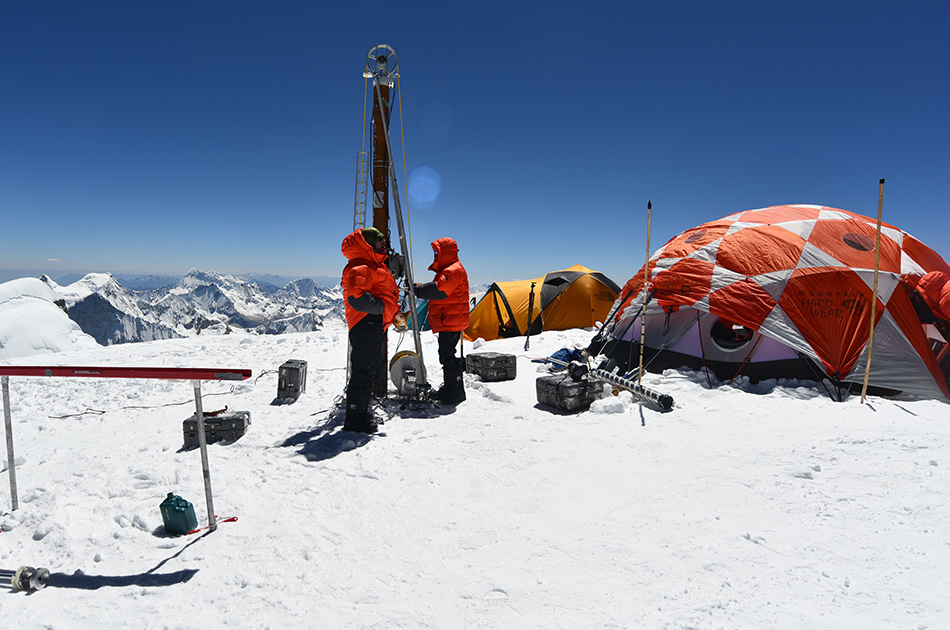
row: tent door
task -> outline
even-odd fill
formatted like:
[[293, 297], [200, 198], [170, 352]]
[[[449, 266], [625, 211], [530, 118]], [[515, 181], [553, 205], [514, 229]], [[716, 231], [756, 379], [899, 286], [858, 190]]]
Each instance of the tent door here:
[[[512, 310], [503, 292], [498, 289], [495, 293], [494, 305], [499, 324], [499, 329], [498, 334], [499, 338], [509, 338], [521, 336], [521, 333], [518, 327]], [[499, 297], [507, 312], [507, 317], [502, 313], [499, 304]]]

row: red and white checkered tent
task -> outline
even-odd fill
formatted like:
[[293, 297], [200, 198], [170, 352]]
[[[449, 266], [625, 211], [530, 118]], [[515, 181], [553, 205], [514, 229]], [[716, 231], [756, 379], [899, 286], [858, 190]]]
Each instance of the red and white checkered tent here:
[[[744, 373], [757, 377], [806, 376], [799, 368], [807, 362], [818, 381], [825, 377], [837, 386], [863, 382], [867, 362], [877, 237], [876, 220], [843, 210], [813, 205], [787, 205], [744, 211], [689, 229], [671, 239], [650, 257], [650, 288], [654, 291], [645, 311], [646, 349], [664, 368], [679, 364], [713, 367], [719, 377]], [[940, 256], [912, 236], [889, 224], [882, 224], [877, 300], [869, 385], [929, 397], [948, 398], [949, 346], [943, 335], [950, 313], [939, 313], [939, 304], [915, 294], [921, 278], [936, 276], [950, 297], [950, 267]], [[625, 286], [620, 299], [625, 300], [612, 327], [614, 339], [638, 346], [642, 320], [638, 317], [643, 298], [643, 268]], [[633, 353], [623, 343], [613, 354]]]

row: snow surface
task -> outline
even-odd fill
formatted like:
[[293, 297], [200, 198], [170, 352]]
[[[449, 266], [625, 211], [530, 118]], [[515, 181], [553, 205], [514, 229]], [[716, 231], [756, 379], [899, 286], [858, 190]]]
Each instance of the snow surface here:
[[[565, 415], [538, 405], [534, 381], [548, 369], [532, 361], [564, 347], [587, 346], [593, 330], [547, 332], [533, 338], [526, 352], [523, 338], [465, 345], [465, 351], [517, 354], [517, 379], [493, 384], [465, 374], [468, 399], [454, 410], [414, 410], [386, 402], [384, 436], [370, 438], [340, 431], [341, 417], [332, 410], [345, 384], [346, 328], [340, 321], [315, 332], [275, 336], [231, 335], [80, 348], [58, 354], [4, 359], [3, 364], [250, 368], [254, 376], [243, 382], [204, 382], [204, 409], [250, 410], [252, 425], [244, 438], [208, 446], [215, 512], [236, 520], [207, 535], [166, 536], [159, 505], [171, 491], [193, 502], [201, 525], [208, 523], [199, 450], [182, 451], [182, 422], [195, 411], [191, 381], [9, 377], [19, 510], [10, 511], [5, 455], [0, 493], [0, 570], [45, 566], [52, 572], [49, 588], [31, 594], [0, 589], [0, 617], [8, 628], [659, 628], [903, 628], [911, 630], [950, 628], [950, 428], [946, 403], [930, 400], [868, 398], [835, 403], [818, 387], [794, 382], [708, 386], [702, 373], [673, 371], [644, 377], [645, 384], [673, 396], [676, 407], [666, 414], [634, 402], [626, 392], [597, 401], [589, 412]], [[291, 357], [308, 361], [306, 392], [293, 404], [275, 405], [278, 367]], [[435, 334], [422, 334], [430, 379], [439, 384]], [[412, 340], [390, 333], [390, 357]]]

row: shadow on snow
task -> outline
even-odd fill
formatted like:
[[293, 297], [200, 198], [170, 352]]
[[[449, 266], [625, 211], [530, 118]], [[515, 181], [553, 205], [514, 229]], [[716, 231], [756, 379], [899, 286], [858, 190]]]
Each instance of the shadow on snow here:
[[[299, 432], [289, 437], [279, 444], [280, 447], [300, 447], [297, 452], [311, 461], [325, 461], [343, 453], [364, 446], [376, 438], [384, 437], [386, 433], [366, 434], [341, 430], [345, 414], [341, 407], [332, 410], [324, 423], [314, 428]], [[455, 406], [441, 407], [431, 402], [409, 401], [388, 398], [377, 404], [382, 414], [380, 425], [381, 431], [385, 422], [407, 418], [437, 418], [454, 412]]]

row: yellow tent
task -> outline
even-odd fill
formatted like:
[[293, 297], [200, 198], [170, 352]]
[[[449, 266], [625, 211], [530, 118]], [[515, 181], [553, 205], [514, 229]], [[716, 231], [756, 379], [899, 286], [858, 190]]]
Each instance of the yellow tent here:
[[469, 327], [463, 333], [465, 339], [472, 341], [478, 338], [488, 340], [521, 336], [529, 333], [529, 305], [531, 309], [530, 334], [536, 334], [544, 330], [559, 330], [589, 327], [604, 321], [620, 292], [619, 286], [603, 274], [580, 265], [575, 265], [567, 269], [549, 273], [542, 277], [531, 280], [493, 283], [485, 295], [471, 311]]

